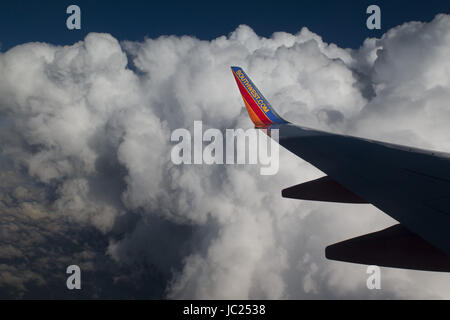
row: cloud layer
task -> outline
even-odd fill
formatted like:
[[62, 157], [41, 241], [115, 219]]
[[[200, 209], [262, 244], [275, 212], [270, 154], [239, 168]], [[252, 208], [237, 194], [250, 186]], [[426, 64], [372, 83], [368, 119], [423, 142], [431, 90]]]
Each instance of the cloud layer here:
[[22, 44], [0, 55], [0, 94], [2, 183], [1, 187], [0, 290], [5, 297], [38, 296], [44, 287], [56, 290], [53, 296], [66, 296], [57, 279], [64, 285], [65, 265], [78, 264], [92, 276], [88, 282], [88, 297], [109, 297], [106, 292], [115, 291], [121, 297], [213, 298], [237, 299], [258, 298], [450, 298], [449, 280], [444, 274], [382, 269], [382, 290], [375, 292], [366, 289], [366, 267], [329, 261], [324, 258], [324, 246], [391, 225], [394, 221], [371, 206], [314, 203], [281, 199], [281, 188], [321, 176], [319, 171], [286, 151], [280, 150], [280, 172], [274, 176], [260, 176], [257, 165], [174, 165], [170, 160], [170, 133], [179, 127], [191, 129], [195, 120], [202, 120], [204, 126], [222, 129], [252, 127], [228, 67], [238, 65], [244, 68], [278, 112], [289, 121], [321, 129], [450, 152], [448, 137], [450, 85], [450, 15], [438, 15], [431, 23], [410, 22], [390, 30], [380, 39], [367, 39], [359, 50], [344, 49], [323, 42], [320, 36], [304, 28], [298, 34], [274, 33], [271, 38], [261, 38], [244, 24], [230, 34], [210, 41], [201, 41], [192, 37], [166, 36], [141, 42], [119, 42], [108, 34], [91, 33], [83, 41], [64, 47], [40, 43]]

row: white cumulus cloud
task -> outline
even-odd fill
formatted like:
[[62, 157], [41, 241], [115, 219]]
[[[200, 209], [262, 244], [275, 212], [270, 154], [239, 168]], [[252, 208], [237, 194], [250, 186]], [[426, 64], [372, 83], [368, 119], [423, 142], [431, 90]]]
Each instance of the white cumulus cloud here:
[[[411, 145], [449, 151], [448, 133], [450, 82], [450, 15], [438, 15], [431, 23], [410, 22], [389, 30], [381, 39], [367, 39], [359, 50], [343, 49], [323, 41], [320, 36], [304, 28], [296, 34], [277, 32], [269, 38], [259, 37], [249, 26], [240, 26], [229, 35], [205, 42], [192, 37], [165, 36], [140, 42], [119, 42], [108, 34], [91, 33], [84, 40], [70, 46], [55, 46], [43, 43], [24, 44], [0, 54], [0, 111], [5, 139], [1, 144], [2, 156], [25, 178], [27, 185], [18, 186], [11, 170], [1, 172], [10, 176], [2, 186], [3, 215], [14, 206], [14, 217], [47, 219], [46, 208], [52, 217], [63, 217], [62, 223], [98, 228], [110, 245], [103, 253], [131, 273], [116, 277], [128, 282], [152, 272], [164, 278], [164, 297], [176, 298], [400, 298], [450, 298], [449, 282], [443, 274], [419, 272], [382, 268], [382, 292], [367, 291], [365, 266], [328, 261], [324, 257], [325, 245], [392, 225], [394, 221], [372, 206], [315, 203], [281, 198], [280, 189], [321, 176], [318, 170], [284, 150], [280, 150], [280, 172], [274, 176], [261, 176], [256, 165], [174, 165], [170, 159], [170, 133], [177, 128], [193, 129], [194, 120], [202, 120], [205, 128], [247, 128], [252, 127], [229, 68], [236, 64], [245, 70], [279, 113], [292, 122], [317, 128]], [[10, 244], [7, 233], [2, 233], [0, 251], [11, 259], [0, 265], [6, 275], [0, 281], [23, 293], [30, 283], [45, 282], [32, 266], [22, 280], [14, 276], [14, 257], [22, 255], [22, 243]], [[30, 194], [23, 190], [28, 187], [34, 191]]]

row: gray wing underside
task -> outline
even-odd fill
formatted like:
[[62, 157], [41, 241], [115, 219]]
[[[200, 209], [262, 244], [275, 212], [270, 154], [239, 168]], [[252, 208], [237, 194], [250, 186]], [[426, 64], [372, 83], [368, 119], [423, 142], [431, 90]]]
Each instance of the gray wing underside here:
[[270, 130], [279, 129], [279, 143], [290, 151], [316, 167], [360, 198], [372, 204], [433, 245], [450, 255], [450, 159], [448, 154], [416, 149], [348, 136], [338, 135], [286, 124], [272, 126]]

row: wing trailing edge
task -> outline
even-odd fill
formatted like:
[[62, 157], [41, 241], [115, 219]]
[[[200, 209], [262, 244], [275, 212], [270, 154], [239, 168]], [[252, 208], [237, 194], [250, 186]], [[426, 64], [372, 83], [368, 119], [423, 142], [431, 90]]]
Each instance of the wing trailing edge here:
[[450, 272], [450, 256], [421, 238], [421, 237], [405, 228], [401, 224], [397, 224], [386, 229], [347, 240], [328, 246], [325, 250], [325, 255], [327, 259], [346, 262], [408, 269], [428, 271]]
[[318, 201], [348, 203], [369, 203], [328, 176], [325, 176], [320, 178], [290, 187], [282, 190], [282, 197], [286, 198]]

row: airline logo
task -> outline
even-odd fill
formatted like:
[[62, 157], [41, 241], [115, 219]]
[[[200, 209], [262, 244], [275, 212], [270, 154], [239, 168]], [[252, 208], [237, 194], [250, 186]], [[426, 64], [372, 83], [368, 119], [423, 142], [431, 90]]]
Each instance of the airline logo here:
[[252, 95], [258, 105], [265, 113], [269, 112], [269, 110], [264, 101], [253, 87], [251, 83], [245, 76], [242, 71], [242, 70], [239, 69], [236, 73], [236, 74], [240, 79], [243, 85], [247, 88], [248, 92]]
[[284, 123], [286, 122], [277, 115], [271, 108], [269, 103], [265, 99], [250, 79], [241, 68], [237, 67], [231, 67], [232, 70], [239, 89], [245, 104], [246, 108], [251, 119], [254, 123], [256, 127], [264, 127], [276, 123]]

